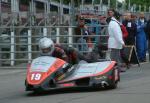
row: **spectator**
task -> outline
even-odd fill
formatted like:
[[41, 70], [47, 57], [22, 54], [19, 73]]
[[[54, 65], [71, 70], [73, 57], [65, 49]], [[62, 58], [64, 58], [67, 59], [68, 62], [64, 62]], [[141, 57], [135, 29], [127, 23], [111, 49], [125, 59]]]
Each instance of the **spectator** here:
[[148, 19], [146, 30], [147, 28], [147, 33], [148, 45], [149, 58], [149, 62], [150, 60], [150, 18], [149, 16], [149, 21]]
[[88, 39], [87, 35], [89, 35], [89, 33], [86, 26], [85, 25], [84, 17], [80, 16], [82, 17], [78, 17], [78, 21], [77, 19], [78, 24], [76, 30], [76, 35], [80, 35], [80, 37], [77, 37], [77, 41], [76, 39], [77, 43], [79, 43], [77, 46], [78, 50], [84, 52], [84, 51], [88, 51], [87, 37]]
[[131, 20], [136, 23], [137, 19], [137, 16], [133, 14], [131, 14]]
[[107, 13], [108, 14], [108, 18], [106, 20], [107, 23], [110, 24], [108, 23], [112, 20], [111, 19], [114, 15], [114, 9], [109, 9]]
[[147, 48], [146, 35], [145, 31], [146, 25], [146, 20], [144, 16], [144, 13], [140, 13], [139, 19], [137, 21], [137, 29], [136, 42], [137, 54], [140, 62], [145, 62], [146, 60], [146, 52]]
[[128, 32], [128, 37], [124, 39], [126, 40], [124, 40], [126, 45], [135, 45], [135, 36], [137, 31], [136, 28], [136, 24], [133, 20], [132, 22], [131, 15], [131, 13], [125, 13], [125, 20], [122, 22], [123, 24], [126, 28]]
[[[120, 22], [116, 19], [120, 19], [117, 17], [119, 17], [115, 10], [112, 10], [111, 12], [113, 16], [112, 16], [108, 26], [109, 39], [108, 40], [108, 47], [110, 51], [110, 58], [118, 63], [119, 68], [120, 66], [120, 71], [124, 72], [125, 70], [125, 68], [121, 68], [122, 63], [120, 62], [122, 62], [121, 58], [120, 51], [123, 47], [125, 44], [123, 40], [122, 33], [119, 23]], [[110, 13], [110, 10], [109, 11]]]

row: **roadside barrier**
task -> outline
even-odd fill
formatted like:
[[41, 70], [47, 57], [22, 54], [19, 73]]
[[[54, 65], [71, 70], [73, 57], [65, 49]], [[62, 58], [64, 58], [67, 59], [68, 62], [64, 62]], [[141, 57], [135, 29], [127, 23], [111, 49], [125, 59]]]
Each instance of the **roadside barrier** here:
[[[31, 63], [32, 59], [33, 59], [39, 56], [39, 52], [38, 43], [39, 39], [43, 37], [49, 37], [53, 39], [56, 43], [59, 43], [65, 46], [70, 46], [76, 48], [81, 52], [89, 52], [93, 46], [94, 45], [97, 43], [90, 41], [89, 44], [85, 42], [78, 42], [77, 39], [82, 38], [83, 38], [83, 35], [81, 35], [75, 34], [75, 30], [76, 26], [31, 26], [15, 26], [11, 27], [7, 26], [7, 27], [2, 26], [1, 25], [0, 30], [2, 30], [6, 32], [1, 32], [0, 37], [0, 68], [23, 68], [27, 66], [26, 64], [29, 63]], [[93, 35], [89, 37], [96, 38], [100, 38], [100, 43], [107, 45], [107, 40], [108, 35], [102, 32], [98, 35]], [[78, 47], [88, 45], [88, 49], [81, 49]], [[89, 35], [84, 35], [84, 37], [88, 37]], [[103, 38], [107, 39], [105, 40]], [[106, 27], [108, 26], [103, 26]]]

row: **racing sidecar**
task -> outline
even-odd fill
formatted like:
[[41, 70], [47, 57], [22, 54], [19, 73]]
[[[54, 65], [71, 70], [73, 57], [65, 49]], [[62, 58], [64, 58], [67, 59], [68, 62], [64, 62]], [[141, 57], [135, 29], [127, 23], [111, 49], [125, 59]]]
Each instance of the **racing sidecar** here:
[[31, 64], [28, 66], [27, 73], [26, 77], [25, 84], [26, 91], [39, 91], [44, 90], [42, 91], [56, 89], [60, 88], [79, 87], [96, 87], [111, 88], [113, 89], [117, 87], [117, 84], [120, 78], [118, 69], [115, 61], [105, 61], [90, 63], [85, 62], [81, 62], [78, 64], [73, 66], [62, 60], [57, 58], [46, 56], [42, 56], [33, 60]]

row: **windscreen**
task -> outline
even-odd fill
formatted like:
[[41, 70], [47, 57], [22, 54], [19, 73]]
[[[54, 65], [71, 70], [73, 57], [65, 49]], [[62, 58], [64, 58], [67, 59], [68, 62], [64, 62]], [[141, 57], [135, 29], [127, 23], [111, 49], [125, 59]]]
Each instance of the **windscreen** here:
[[39, 57], [33, 60], [31, 64], [30, 71], [33, 72], [47, 72], [51, 66], [55, 63], [56, 59], [57, 58], [46, 56], [41, 56], [43, 57]]

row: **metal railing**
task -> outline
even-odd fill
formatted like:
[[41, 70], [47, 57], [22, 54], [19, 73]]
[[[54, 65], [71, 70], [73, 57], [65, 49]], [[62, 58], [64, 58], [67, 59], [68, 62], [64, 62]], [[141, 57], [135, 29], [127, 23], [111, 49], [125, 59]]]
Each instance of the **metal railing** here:
[[[53, 39], [56, 43], [59, 43], [66, 46], [71, 46], [77, 48], [78, 48], [78, 45], [83, 45], [88, 43], [85, 43], [77, 42], [77, 39], [83, 37], [83, 35], [81, 35], [75, 34], [75, 30], [76, 26], [31, 26], [13, 26], [13, 29], [11, 25], [10, 27], [1, 26], [0, 29], [7, 29], [8, 32], [6, 33], [1, 33], [0, 36], [0, 68], [25, 68], [27, 64], [28, 63], [29, 63], [35, 58], [39, 56], [39, 52], [38, 43], [39, 39], [43, 37], [49, 37]], [[101, 37], [105, 37], [108, 35], [100, 33], [100, 35], [90, 35], [90, 37], [95, 38]], [[88, 52], [88, 50], [86, 51], [81, 50], [83, 51], [80, 52]], [[95, 44], [95, 42], [94, 42], [90, 44]], [[21, 31], [18, 30], [22, 29], [21, 30]], [[86, 37], [85, 34], [84, 37]], [[103, 26], [106, 27], [108, 26]], [[88, 35], [87, 37], [89, 37]]]

